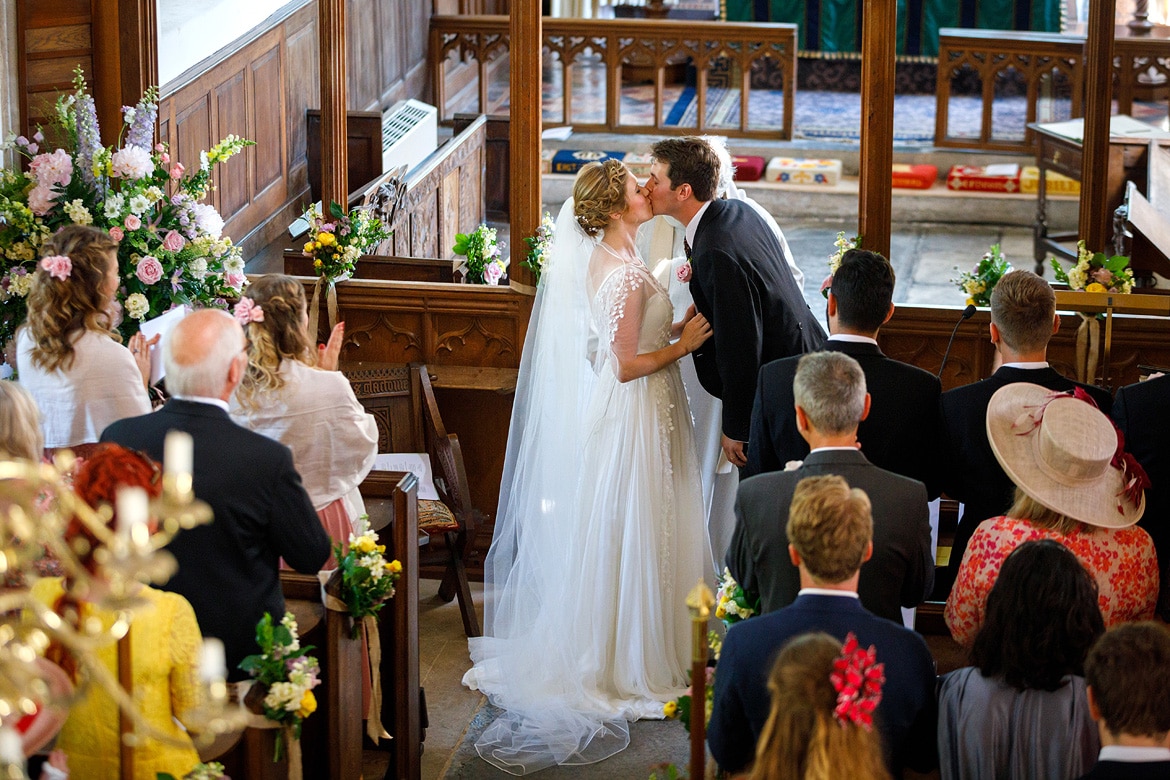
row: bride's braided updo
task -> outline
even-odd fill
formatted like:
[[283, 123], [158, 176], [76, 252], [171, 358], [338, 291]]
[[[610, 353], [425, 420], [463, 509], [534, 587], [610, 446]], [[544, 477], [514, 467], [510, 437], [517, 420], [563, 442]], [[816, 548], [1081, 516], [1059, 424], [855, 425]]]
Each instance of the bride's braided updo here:
[[625, 211], [627, 207], [626, 192], [626, 181], [630, 171], [619, 161], [611, 159], [600, 162], [589, 163], [580, 170], [574, 184], [574, 212], [579, 225], [588, 236], [595, 237], [610, 223], [612, 214]]

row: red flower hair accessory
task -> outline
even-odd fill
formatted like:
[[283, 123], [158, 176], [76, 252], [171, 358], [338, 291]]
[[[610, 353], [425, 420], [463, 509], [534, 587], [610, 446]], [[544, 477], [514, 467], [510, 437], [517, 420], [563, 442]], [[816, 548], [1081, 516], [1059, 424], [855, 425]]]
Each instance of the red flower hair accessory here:
[[876, 662], [876, 649], [872, 645], [866, 650], [861, 648], [855, 635], [850, 631], [842, 648], [842, 654], [834, 661], [830, 679], [837, 693], [837, 703], [833, 714], [843, 726], [849, 721], [871, 732], [873, 723], [873, 714], [882, 697], [881, 688], [885, 681], [883, 663]]

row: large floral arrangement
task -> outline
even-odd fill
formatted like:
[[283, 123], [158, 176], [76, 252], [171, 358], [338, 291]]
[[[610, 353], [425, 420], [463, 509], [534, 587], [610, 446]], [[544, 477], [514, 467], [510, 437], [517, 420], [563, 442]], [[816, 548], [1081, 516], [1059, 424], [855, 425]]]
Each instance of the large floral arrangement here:
[[550, 213], [546, 211], [543, 215], [541, 223], [534, 236], [526, 237], [525, 242], [529, 245], [529, 250], [521, 265], [532, 272], [538, 284], [548, 257], [548, 253], [555, 229], [555, 225]]
[[1077, 263], [1066, 272], [1054, 257], [1050, 260], [1055, 280], [1067, 284], [1070, 289], [1091, 292], [1131, 293], [1133, 285], [1132, 272], [1129, 268], [1129, 257], [1118, 255], [1108, 257], [1103, 253], [1092, 253], [1088, 251], [1083, 240], [1077, 243]]
[[387, 561], [384, 556], [385, 546], [378, 543], [378, 534], [368, 526], [368, 515], [363, 514], [359, 518], [353, 533], [349, 535], [348, 550], [343, 552], [341, 544], [335, 544], [334, 551], [339, 566], [326, 589], [344, 602], [350, 614], [354, 619], [353, 634], [355, 638], [360, 632], [360, 621], [365, 617], [375, 615], [395, 593], [395, 585], [403, 568], [398, 560]]
[[468, 283], [492, 285], [498, 285], [508, 266], [508, 259], [502, 255], [502, 246], [497, 243], [497, 230], [482, 223], [469, 234], [456, 234], [456, 242], [452, 249], [453, 254], [464, 256], [465, 259], [460, 268], [465, 271]]
[[[728, 629], [733, 625], [760, 613], [760, 601], [758, 597], [749, 595], [733, 577], [726, 567], [719, 580], [715, 598], [716, 603], [715, 616], [721, 620]], [[691, 715], [692, 697], [687, 693], [668, 703], [664, 705], [664, 717], [680, 719], [689, 732]], [[714, 670], [708, 666], [705, 693], [705, 719], [709, 721], [713, 705]], [[717, 661], [721, 653], [723, 639], [717, 632], [713, 631], [708, 633], [708, 643]]]
[[[989, 306], [992, 291], [1003, 275], [1011, 271], [1012, 267], [1003, 255], [999, 243], [991, 246], [972, 270], [963, 272], [950, 281], [959, 287], [960, 291], [967, 295], [967, 303], [979, 306]], [[956, 265], [955, 270], [959, 270]]]
[[[256, 680], [245, 698], [245, 704], [259, 714], [290, 729], [292, 739], [299, 739], [303, 721], [317, 709], [317, 701], [312, 691], [320, 682], [318, 660], [307, 654], [313, 646], [301, 647], [297, 623], [291, 612], [286, 612], [280, 622], [275, 624], [271, 615], [267, 612], [256, 626], [256, 640], [262, 653], [247, 656], [238, 666]], [[278, 760], [281, 754], [282, 742], [278, 735], [274, 760]]]
[[[7, 342], [26, 318], [26, 298], [40, 245], [58, 227], [71, 223], [93, 225], [107, 230], [117, 242], [121, 285], [117, 296], [128, 316], [120, 328], [125, 336], [137, 331], [139, 322], [181, 304], [226, 308], [228, 299], [237, 296], [246, 283], [241, 252], [223, 233], [224, 221], [212, 205], [202, 202], [212, 188], [211, 169], [253, 143], [232, 134], [204, 153], [191, 169], [171, 157], [167, 145], [153, 142], [157, 117], [157, 91], [151, 88], [134, 107], [124, 107], [121, 146], [102, 146], [94, 102], [79, 68], [75, 73], [74, 91], [58, 98], [53, 126], [28, 137], [11, 138], [6, 147], [29, 159], [28, 170], [8, 169], [0, 170], [0, 255], [7, 266], [0, 266], [0, 345]], [[57, 148], [42, 147], [47, 135], [61, 142]]]
[[352, 277], [357, 262], [361, 255], [390, 236], [384, 224], [367, 209], [355, 209], [347, 213], [337, 202], [330, 202], [328, 219], [323, 215], [319, 204], [310, 207], [302, 217], [310, 224], [309, 239], [303, 246], [303, 254], [313, 260], [314, 271], [330, 282], [343, 281]]

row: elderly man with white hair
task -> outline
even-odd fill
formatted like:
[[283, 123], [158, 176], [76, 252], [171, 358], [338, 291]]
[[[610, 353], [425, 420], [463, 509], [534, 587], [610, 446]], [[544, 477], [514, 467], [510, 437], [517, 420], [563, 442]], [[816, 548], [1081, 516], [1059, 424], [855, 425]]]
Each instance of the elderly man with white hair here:
[[179, 572], [162, 588], [182, 595], [191, 603], [204, 636], [219, 637], [225, 644], [230, 681], [247, 677], [236, 667], [245, 656], [257, 652], [254, 627], [266, 611], [279, 620], [285, 607], [277, 572], [281, 558], [298, 571], [315, 574], [330, 555], [330, 544], [286, 446], [235, 424], [228, 416], [228, 399], [242, 377], [247, 362], [243, 330], [231, 315], [217, 310], [198, 310], [187, 316], [172, 329], [163, 345], [167, 385], [173, 397], [158, 412], [119, 421], [106, 428], [101, 438], [145, 453], [157, 461], [163, 460], [165, 438], [170, 431], [184, 431], [193, 438], [193, 487], [196, 497], [208, 503], [214, 512], [211, 524], [180, 532], [167, 547], [179, 563]]

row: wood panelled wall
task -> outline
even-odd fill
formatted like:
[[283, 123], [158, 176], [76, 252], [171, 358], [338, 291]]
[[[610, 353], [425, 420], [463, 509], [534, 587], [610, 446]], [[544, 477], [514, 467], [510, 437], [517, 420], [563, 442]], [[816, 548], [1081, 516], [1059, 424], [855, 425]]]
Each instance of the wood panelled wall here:
[[[198, 73], [188, 72], [170, 85], [160, 104], [160, 137], [171, 144], [173, 154], [189, 168], [198, 164], [198, 153], [232, 132], [257, 142], [242, 155], [219, 168], [212, 200], [226, 221], [225, 234], [244, 244], [246, 257], [268, 243], [296, 217], [308, 200], [305, 111], [319, 106], [317, 17], [315, 0], [287, 5], [266, 29], [255, 29]], [[107, 143], [113, 143], [120, 125], [119, 106], [133, 103], [157, 76], [154, 0], [17, 0], [22, 127], [44, 115], [59, 90], [69, 89], [73, 66], [80, 64], [90, 77]], [[434, 0], [347, 0], [348, 90], [350, 109], [380, 111], [404, 98], [428, 99], [427, 60], [428, 23]]]

